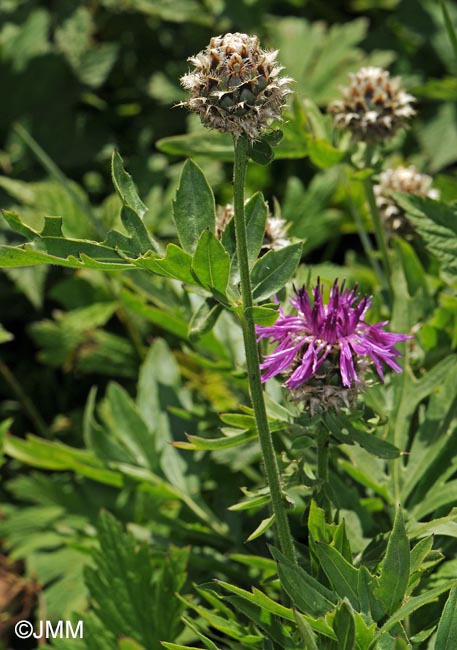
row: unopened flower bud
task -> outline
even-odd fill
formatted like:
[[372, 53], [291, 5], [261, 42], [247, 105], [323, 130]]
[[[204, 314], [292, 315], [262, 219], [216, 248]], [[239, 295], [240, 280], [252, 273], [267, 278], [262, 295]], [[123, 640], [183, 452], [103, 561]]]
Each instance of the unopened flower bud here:
[[415, 111], [411, 104], [415, 101], [414, 97], [402, 90], [399, 77], [391, 78], [389, 72], [377, 67], [363, 67], [355, 74], [350, 74], [350, 86], [342, 89], [342, 98], [331, 103], [328, 108], [328, 112], [333, 116], [334, 125], [338, 128], [351, 130], [354, 140], [370, 142], [390, 139], [399, 129], [407, 126], [411, 118], [415, 115]]
[[[265, 253], [269, 250], [278, 250], [290, 245], [291, 241], [286, 236], [290, 223], [279, 217], [274, 217], [268, 210], [265, 226], [264, 239], [260, 253]], [[226, 204], [226, 207], [217, 206], [216, 215], [216, 236], [220, 239], [227, 225], [234, 216], [234, 208], [232, 204]]]

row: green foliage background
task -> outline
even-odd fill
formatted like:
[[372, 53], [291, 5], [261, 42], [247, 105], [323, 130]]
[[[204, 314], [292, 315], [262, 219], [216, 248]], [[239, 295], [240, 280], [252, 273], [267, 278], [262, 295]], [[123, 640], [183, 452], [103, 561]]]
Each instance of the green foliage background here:
[[[2, 249], [0, 284], [0, 436], [4, 439], [0, 513], [0, 539], [7, 577], [23, 575], [30, 591], [41, 595], [23, 615], [54, 620], [85, 617], [85, 641], [54, 641], [60, 649], [155, 650], [163, 640], [169, 648], [298, 648], [321, 632], [322, 648], [340, 648], [328, 621], [313, 624], [322, 611], [308, 612], [303, 586], [311, 573], [329, 585], [325, 596], [343, 602], [334, 574], [324, 572], [319, 542], [337, 551], [349, 582], [354, 579], [353, 557], [362, 557], [372, 571], [390, 562], [388, 532], [404, 549], [406, 533], [413, 548], [410, 570], [394, 588], [381, 573], [379, 592], [386, 621], [402, 603], [386, 603], [389, 590], [424, 600], [407, 611], [410, 645], [385, 633], [378, 648], [452, 649], [448, 642], [456, 628], [454, 589], [437, 628], [451, 582], [457, 577], [455, 440], [457, 309], [455, 274], [457, 124], [457, 59], [444, 27], [440, 3], [430, 0], [353, 0], [322, 3], [303, 0], [90, 0], [3, 0], [0, 7], [0, 207], [6, 211], [0, 227], [0, 244], [15, 246], [32, 239], [33, 249]], [[393, 330], [416, 332], [408, 372], [368, 391], [365, 403], [389, 422], [385, 436], [374, 423], [370, 442], [350, 426], [343, 456], [334, 458], [332, 490], [344, 524], [325, 527], [319, 510], [308, 507], [314, 484], [302, 463], [315, 462], [307, 436], [295, 429], [292, 450], [287, 440], [291, 415], [280, 404], [279, 388], [271, 387], [269, 412], [288, 477], [296, 539], [312, 553], [303, 584], [280, 564], [291, 602], [280, 606], [276, 567], [267, 550], [266, 497], [251, 411], [238, 408], [248, 402], [240, 335], [227, 313], [220, 315], [215, 299], [227, 298], [228, 254], [216, 240], [208, 242], [219, 273], [215, 282], [186, 226], [183, 198], [191, 187], [205, 205], [191, 216], [199, 234], [214, 210], [214, 199], [200, 168], [213, 188], [217, 205], [231, 201], [231, 146], [227, 139], [206, 131], [176, 103], [184, 98], [178, 79], [187, 69], [186, 58], [205, 47], [212, 35], [230, 31], [256, 33], [266, 47], [280, 50], [280, 60], [295, 82], [282, 139], [271, 166], [250, 165], [247, 196], [261, 190], [272, 210], [277, 202], [294, 238], [305, 240], [295, 282], [346, 277], [375, 295], [374, 318], [391, 318]], [[407, 162], [434, 176], [443, 201], [437, 206], [424, 200], [398, 197], [424, 240], [416, 250], [401, 240], [394, 245], [394, 313], [386, 314], [378, 281], [359, 244], [353, 212], [370, 224], [360, 182], [342, 169], [347, 157], [322, 110], [361, 65], [388, 66], [418, 99], [418, 115], [409, 131], [398, 135], [384, 150], [385, 167]], [[276, 286], [265, 284], [261, 262], [257, 268], [257, 300], [268, 300], [290, 277], [299, 254], [297, 245], [284, 261]], [[0, 616], [1, 647], [8, 648], [12, 638], [9, 623], [25, 604], [23, 584], [19, 605], [6, 600]], [[257, 259], [254, 226], [266, 217], [264, 202], [252, 197], [252, 263]], [[350, 608], [362, 605], [354, 592], [354, 599], [339, 605], [336, 628], [344, 637]], [[171, 242], [165, 262], [139, 256]], [[395, 471], [391, 443], [403, 452], [401, 471]], [[71, 239], [92, 241], [76, 257]], [[270, 319], [272, 305], [266, 302], [255, 317]], [[190, 453], [169, 445], [172, 440], [197, 450]], [[457, 9], [449, 2], [450, 21], [457, 24]], [[114, 158], [114, 189], [110, 162], [114, 149], [123, 154]], [[406, 529], [399, 520], [398, 503], [405, 510]], [[184, 292], [182, 282], [194, 285], [195, 293]], [[357, 567], [359, 583], [370, 578]], [[224, 249], [234, 251], [229, 234]]]

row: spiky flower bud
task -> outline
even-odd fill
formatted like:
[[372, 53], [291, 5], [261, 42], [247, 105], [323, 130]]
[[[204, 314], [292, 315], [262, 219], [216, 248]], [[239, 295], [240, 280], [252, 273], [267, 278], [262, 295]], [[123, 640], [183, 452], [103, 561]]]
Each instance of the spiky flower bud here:
[[[291, 241], [285, 237], [290, 224], [280, 217], [273, 217], [268, 210], [265, 227], [264, 238], [261, 251], [266, 252], [269, 250], [278, 250], [290, 245]], [[216, 236], [220, 239], [223, 231], [234, 216], [234, 208], [232, 204], [226, 204], [226, 207], [217, 206], [216, 215]]]
[[239, 33], [228, 33], [212, 38], [208, 47], [189, 59], [194, 66], [194, 70], [190, 71], [181, 78], [181, 83], [190, 93], [190, 99], [182, 104], [192, 111], [198, 113], [203, 124], [208, 127], [224, 132], [233, 133], [236, 138], [243, 134], [251, 140], [257, 139], [273, 120], [281, 119], [281, 110], [290, 91], [288, 85], [291, 79], [279, 76], [283, 68], [276, 62], [277, 51], [266, 52], [260, 48], [257, 37]]
[[402, 90], [399, 77], [391, 78], [389, 72], [377, 67], [364, 67], [354, 74], [350, 74], [350, 86], [342, 89], [342, 98], [331, 103], [328, 108], [328, 112], [333, 115], [333, 120], [336, 127], [351, 130], [354, 140], [370, 142], [383, 140], [391, 138], [399, 129], [407, 126], [410, 119], [415, 115], [415, 111], [411, 104], [415, 101], [414, 97]]
[[400, 235], [406, 238], [410, 238], [414, 232], [414, 228], [407, 219], [404, 211], [395, 201], [391, 194], [392, 191], [405, 192], [424, 197], [428, 197], [434, 199], [439, 199], [440, 195], [439, 190], [430, 188], [433, 180], [430, 176], [419, 173], [413, 165], [408, 167], [400, 167], [393, 169], [389, 169], [381, 173], [379, 184], [374, 186], [374, 190], [377, 206], [384, 223], [387, 234], [391, 237], [396, 234]]

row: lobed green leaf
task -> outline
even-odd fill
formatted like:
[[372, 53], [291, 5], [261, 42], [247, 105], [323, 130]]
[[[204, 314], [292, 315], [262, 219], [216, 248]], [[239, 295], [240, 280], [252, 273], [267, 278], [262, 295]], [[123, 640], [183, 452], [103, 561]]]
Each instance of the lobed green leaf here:
[[336, 610], [333, 622], [333, 627], [337, 637], [338, 645], [338, 650], [354, 650], [356, 641], [356, 632], [354, 616], [352, 609], [346, 600], [343, 600], [339, 607]]

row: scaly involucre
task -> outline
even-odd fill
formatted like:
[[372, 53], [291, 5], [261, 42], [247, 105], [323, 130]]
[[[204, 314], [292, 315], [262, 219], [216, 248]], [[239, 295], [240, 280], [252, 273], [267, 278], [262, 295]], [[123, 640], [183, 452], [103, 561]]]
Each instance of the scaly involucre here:
[[333, 115], [334, 124], [337, 128], [350, 130], [355, 140], [368, 142], [386, 140], [392, 137], [399, 129], [407, 126], [411, 118], [415, 115], [415, 111], [411, 104], [415, 101], [414, 97], [402, 90], [399, 77], [391, 78], [389, 72], [377, 67], [363, 67], [355, 74], [350, 74], [350, 86], [342, 89], [342, 98], [331, 103], [328, 107], [328, 112]]
[[277, 375], [287, 377], [284, 386], [292, 391], [292, 398], [309, 403], [312, 411], [353, 405], [359, 389], [363, 387], [364, 377], [371, 362], [383, 380], [383, 363], [399, 373], [402, 369], [396, 360], [401, 355], [395, 348], [396, 343], [406, 340], [410, 336], [384, 331], [386, 321], [371, 326], [364, 319], [371, 304], [371, 297], [360, 295], [356, 289], [346, 289], [336, 281], [331, 289], [328, 303], [324, 304], [323, 287], [319, 282], [313, 291], [313, 304], [304, 287], [297, 291], [291, 303], [298, 313], [287, 315], [279, 308], [279, 318], [273, 326], [257, 326], [258, 339], [268, 339], [278, 344], [274, 351], [267, 355], [261, 365], [263, 382]]
[[261, 134], [275, 120], [281, 119], [281, 112], [290, 91], [288, 87], [291, 79], [279, 76], [283, 68], [276, 62], [277, 51], [265, 51], [260, 48], [257, 37], [239, 33], [229, 33], [212, 38], [208, 47], [189, 59], [195, 68], [181, 78], [181, 83], [190, 93], [190, 100], [181, 104], [199, 115], [203, 124], [208, 127], [224, 132], [230, 132], [237, 138], [242, 134], [252, 141], [258, 139]]

